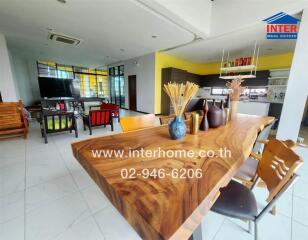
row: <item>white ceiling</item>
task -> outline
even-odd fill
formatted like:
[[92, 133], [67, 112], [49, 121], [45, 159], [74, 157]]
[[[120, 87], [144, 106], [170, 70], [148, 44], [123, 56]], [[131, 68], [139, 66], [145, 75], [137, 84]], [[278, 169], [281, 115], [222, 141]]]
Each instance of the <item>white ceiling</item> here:
[[195, 62], [199, 63], [218, 62], [221, 60], [223, 48], [224, 49], [231, 52], [230, 53], [232, 57], [247, 56], [252, 55], [253, 47], [256, 40], [260, 48], [260, 55], [265, 55], [289, 52], [290, 51], [294, 51], [296, 40], [266, 40], [266, 33], [265, 24], [262, 23], [255, 26], [240, 30], [220, 36], [211, 38], [204, 40], [198, 41], [192, 44], [191, 44], [166, 52], [172, 55], [186, 59]]
[[[67, 0], [67, 4], [62, 4], [55, 0], [0, 0], [0, 31], [6, 35], [10, 51], [34, 59], [46, 59], [65, 64], [94, 67], [98, 67], [140, 56], [156, 51], [184, 45], [168, 52], [173, 55], [196, 62], [215, 62], [220, 60], [223, 48], [232, 50], [234, 55], [247, 55], [251, 52], [254, 41], [259, 40], [261, 54], [272, 54], [290, 51], [294, 49], [295, 41], [270, 41], [265, 39], [265, 25], [262, 21], [263, 17], [268, 17], [280, 11], [284, 11], [290, 14], [296, 13], [308, 5], [308, 0], [231, 0], [217, 0], [209, 4], [209, 0], [197, 0], [191, 1], [189, 8], [186, 0]], [[47, 40], [49, 30], [83, 39], [82, 43], [78, 46], [71, 46]], [[201, 41], [186, 45], [194, 39], [195, 36], [202, 37]], [[158, 38], [151, 38], [154, 34]], [[202, 14], [207, 15], [206, 19]]]
[[[0, 0], [0, 31], [6, 35], [9, 48], [14, 52], [37, 59], [47, 59], [56, 61], [60, 63], [96, 67], [123, 60], [135, 57], [191, 41], [194, 37], [193, 34], [179, 27], [173, 23], [150, 11], [143, 6], [132, 0], [67, 0], [66, 4], [60, 3], [56, 0]], [[57, 32], [82, 39], [84, 41], [78, 46], [71, 46], [47, 40], [49, 28]], [[158, 37], [153, 39], [153, 35]], [[124, 48], [124, 52], [119, 50]]]

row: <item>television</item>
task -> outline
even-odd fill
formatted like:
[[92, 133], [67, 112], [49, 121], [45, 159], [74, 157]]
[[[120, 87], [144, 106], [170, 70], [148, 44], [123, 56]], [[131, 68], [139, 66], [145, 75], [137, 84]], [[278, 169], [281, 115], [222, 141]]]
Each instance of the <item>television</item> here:
[[63, 97], [77, 97], [81, 94], [80, 93], [79, 89], [76, 89], [76, 85], [78, 88], [78, 84], [75, 84], [73, 79], [54, 78], [46, 77], [40, 77], [38, 78], [39, 82], [40, 94], [42, 98]]

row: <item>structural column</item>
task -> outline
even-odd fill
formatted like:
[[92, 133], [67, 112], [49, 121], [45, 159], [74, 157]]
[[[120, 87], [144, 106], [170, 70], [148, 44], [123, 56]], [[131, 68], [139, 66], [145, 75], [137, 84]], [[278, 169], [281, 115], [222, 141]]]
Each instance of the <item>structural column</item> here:
[[308, 9], [307, 7], [303, 12], [303, 13], [297, 40], [288, 82], [286, 93], [279, 125], [277, 134], [277, 138], [282, 140], [287, 139], [297, 140], [298, 135], [301, 123], [305, 105], [308, 95], [308, 69], [307, 67], [308, 59]]

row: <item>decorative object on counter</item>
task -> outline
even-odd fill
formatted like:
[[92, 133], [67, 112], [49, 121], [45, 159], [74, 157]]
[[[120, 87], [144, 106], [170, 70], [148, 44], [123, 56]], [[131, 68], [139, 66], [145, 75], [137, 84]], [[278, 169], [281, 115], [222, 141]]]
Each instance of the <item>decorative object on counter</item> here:
[[199, 127], [199, 114], [195, 112], [194, 111], [191, 115], [190, 133], [191, 134], [195, 135], [196, 134], [198, 133]]
[[204, 98], [203, 105], [203, 114], [204, 112], [203, 116], [200, 126], [200, 130], [203, 131], [207, 131], [209, 127], [208, 119], [207, 115], [208, 115], [209, 108], [207, 102], [206, 98], [205, 100]]
[[240, 77], [233, 79], [231, 82], [227, 82], [226, 85], [227, 88], [230, 89], [230, 97], [231, 103], [230, 118], [231, 120], [236, 116], [238, 104], [240, 96], [242, 93], [246, 88], [246, 87], [241, 86], [242, 82], [244, 82], [241, 77]]
[[208, 113], [208, 117], [209, 127], [211, 128], [215, 128], [219, 127], [222, 123], [222, 110], [218, 107], [217, 107], [215, 103], [215, 99], [214, 98], [212, 106], [209, 108]]
[[181, 139], [186, 133], [187, 128], [182, 118], [182, 116], [186, 106], [191, 98], [196, 94], [199, 88], [199, 86], [195, 84], [188, 81], [185, 84], [181, 83], [182, 84], [168, 82], [170, 83], [164, 85], [164, 90], [169, 97], [176, 116], [174, 120], [169, 124], [169, 133], [172, 139]]
[[176, 116], [174, 120], [169, 124], [169, 133], [171, 137], [171, 138], [175, 140], [180, 139], [185, 136], [187, 129], [186, 125], [183, 120], [182, 117], [178, 116]]
[[227, 121], [226, 113], [224, 109], [224, 100], [221, 100], [220, 108], [222, 112], [222, 116], [221, 120], [222, 122], [221, 123], [222, 125], [226, 125]]
[[230, 109], [231, 105], [230, 98], [230, 94], [228, 94], [227, 97], [225, 104], [224, 110], [225, 112], [226, 122], [225, 120], [226, 124], [229, 120], [230, 122]]

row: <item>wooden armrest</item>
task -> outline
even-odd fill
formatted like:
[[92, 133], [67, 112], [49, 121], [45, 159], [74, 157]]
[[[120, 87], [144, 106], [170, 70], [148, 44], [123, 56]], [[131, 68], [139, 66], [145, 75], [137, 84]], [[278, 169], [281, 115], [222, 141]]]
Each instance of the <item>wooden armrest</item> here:
[[291, 140], [286, 140], [282, 142], [284, 143], [284, 144], [292, 150], [296, 150], [295, 149], [297, 146], [295, 142]]
[[261, 160], [262, 156], [261, 154], [258, 154], [254, 152], [251, 152], [250, 157], [253, 158], [257, 160]]

